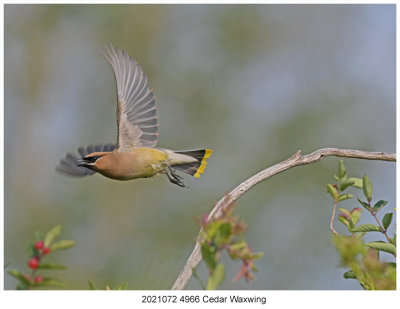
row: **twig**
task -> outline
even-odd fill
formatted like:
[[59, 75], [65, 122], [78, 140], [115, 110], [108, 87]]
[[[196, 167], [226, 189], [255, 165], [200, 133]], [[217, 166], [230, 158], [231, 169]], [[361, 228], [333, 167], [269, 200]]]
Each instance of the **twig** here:
[[376, 221], [382, 230], [382, 232], [385, 236], [389, 244], [390, 243], [391, 243], [390, 239], [387, 234], [387, 230], [386, 230], [378, 219], [375, 212], [373, 210], [370, 204], [369, 206], [369, 210], [370, 214], [374, 217]]
[[193, 276], [197, 279], [200, 284], [202, 289], [205, 290], [206, 288], [206, 287], [201, 279], [197, 273], [195, 268], [193, 268]]
[[[296, 166], [308, 164], [316, 162], [328, 156], [333, 156], [353, 158], [373, 160], [378, 160], [394, 162], [396, 161], [396, 153], [372, 152], [332, 148], [324, 148], [315, 151], [307, 155], [302, 156], [300, 150], [286, 160], [265, 169], [248, 179], [239, 185], [219, 201], [209, 214], [209, 221], [219, 217], [222, 213], [223, 207], [231, 202], [235, 201], [241, 196], [257, 184], [267, 179], [288, 169]], [[174, 290], [180, 290], [184, 289], [192, 275], [193, 271], [197, 266], [201, 260], [200, 242], [196, 240], [196, 244], [184, 267], [175, 282], [172, 288]]]
[[336, 210], [338, 203], [339, 202], [335, 201], [333, 209], [331, 218], [330, 223], [330, 228], [333, 234], [338, 235], [337, 231], [335, 230], [333, 226], [335, 215]]

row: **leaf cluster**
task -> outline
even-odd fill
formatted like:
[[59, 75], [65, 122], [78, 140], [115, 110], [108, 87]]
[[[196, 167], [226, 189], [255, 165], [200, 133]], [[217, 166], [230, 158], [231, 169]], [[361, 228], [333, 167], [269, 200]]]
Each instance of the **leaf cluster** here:
[[[331, 195], [336, 205], [344, 200], [353, 198], [353, 194], [342, 193], [351, 187], [362, 191], [364, 200], [357, 196], [357, 201], [362, 207], [355, 207], [349, 211], [344, 208], [339, 208], [338, 221], [345, 225], [350, 233], [350, 236], [340, 235], [333, 235], [333, 241], [340, 255], [341, 263], [350, 268], [343, 276], [347, 279], [357, 279], [362, 287], [369, 290], [380, 289], [396, 289], [396, 263], [391, 263], [381, 262], [379, 256], [379, 252], [386, 252], [391, 254], [396, 258], [396, 235], [390, 238], [387, 232], [392, 222], [393, 216], [393, 212], [388, 212], [383, 215], [382, 220], [379, 220], [382, 210], [389, 202], [381, 199], [372, 204], [373, 196], [373, 186], [371, 181], [366, 174], [363, 178], [347, 177], [347, 171], [342, 159], [338, 165], [338, 174], [333, 176], [337, 182], [336, 184], [327, 184], [327, 192]], [[374, 241], [366, 243], [362, 239], [365, 233], [375, 233], [377, 232], [384, 236], [386, 241], [378, 239]], [[364, 210], [368, 212], [377, 224], [372, 223], [357, 225], [361, 217]]]
[[[240, 217], [232, 215], [234, 204], [233, 202], [228, 202], [228, 204], [224, 205], [222, 215], [218, 218], [214, 220], [209, 220], [209, 215], [206, 213], [200, 223], [202, 229], [200, 237], [201, 241], [201, 248], [202, 256], [209, 270], [209, 277], [205, 288], [209, 290], [216, 289], [225, 279], [225, 265], [220, 260], [221, 251], [226, 250], [232, 260], [241, 260], [242, 264], [239, 271], [232, 281], [237, 281], [243, 277], [248, 281], [254, 279], [252, 272], [257, 271], [254, 261], [263, 256], [262, 252], [254, 253], [243, 238], [246, 228], [246, 224], [238, 219]], [[225, 200], [230, 201], [229, 196], [226, 196]]]

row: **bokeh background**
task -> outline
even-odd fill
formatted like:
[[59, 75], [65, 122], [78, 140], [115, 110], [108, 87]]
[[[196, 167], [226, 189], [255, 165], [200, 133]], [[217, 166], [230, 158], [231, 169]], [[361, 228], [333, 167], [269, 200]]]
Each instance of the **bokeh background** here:
[[[51, 260], [68, 266], [68, 270], [54, 274], [68, 284], [68, 289], [88, 289], [88, 279], [98, 287], [114, 286], [127, 280], [129, 289], [170, 289], [192, 249], [199, 229], [195, 220], [210, 210], [224, 194], [255, 173], [287, 158], [300, 148], [304, 154], [325, 147], [395, 152], [395, 5], [16, 5], [6, 4], [5, 9], [5, 221], [4, 260], [8, 267], [27, 271], [26, 247], [36, 230], [44, 232], [57, 224], [64, 226], [61, 238], [77, 240], [76, 248], [55, 253]], [[332, 202], [325, 189], [325, 183], [332, 183], [339, 159], [329, 158], [314, 164], [291, 169], [256, 186], [238, 201], [235, 211], [248, 225], [247, 240], [255, 251], [263, 251], [266, 255], [256, 263], [259, 269], [256, 281], [231, 282], [241, 263], [223, 258], [228, 268], [228, 277], [220, 289], [359, 289], [357, 282], [343, 279], [338, 256], [332, 244], [329, 226]], [[96, 175], [82, 179], [71, 179], [55, 172], [55, 166], [66, 153], [88, 144], [116, 141], [115, 111], [116, 93], [112, 70], [100, 54], [107, 41], [128, 51], [142, 65], [157, 96], [158, 114], [160, 118], [159, 145], [177, 150], [211, 147], [214, 151], [205, 174], [199, 179], [185, 177], [188, 190], [173, 185], [163, 176], [153, 179], [118, 182]], [[395, 163], [345, 159], [348, 170], [352, 176], [369, 175], [374, 185], [375, 199], [389, 199], [388, 209], [395, 206]], [[5, 273], [5, 289], [14, 289], [17, 281]], [[208, 275], [202, 262], [197, 272], [204, 281]], [[201, 289], [200, 284], [193, 278], [188, 285], [188, 289]], [[354, 201], [343, 203], [349, 209], [357, 206]], [[335, 225], [340, 232], [345, 232], [337, 221]], [[370, 218], [365, 214], [362, 222], [370, 222]]]

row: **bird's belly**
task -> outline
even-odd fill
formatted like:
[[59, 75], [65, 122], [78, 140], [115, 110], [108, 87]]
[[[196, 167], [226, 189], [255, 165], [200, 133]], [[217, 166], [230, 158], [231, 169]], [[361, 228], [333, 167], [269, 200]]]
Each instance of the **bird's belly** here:
[[143, 178], [152, 177], [156, 175], [165, 169], [166, 165], [166, 157], [165, 153], [159, 150], [152, 148], [139, 148], [128, 154], [123, 154], [119, 159], [121, 160], [119, 165], [115, 167], [110, 169], [106, 169], [100, 172], [100, 173], [109, 178], [119, 180], [127, 180], [139, 178]]

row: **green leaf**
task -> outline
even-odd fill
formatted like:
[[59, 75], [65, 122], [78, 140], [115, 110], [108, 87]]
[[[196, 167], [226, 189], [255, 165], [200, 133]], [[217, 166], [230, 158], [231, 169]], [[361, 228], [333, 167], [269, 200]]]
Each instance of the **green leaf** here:
[[42, 283], [39, 284], [42, 286], [47, 286], [60, 287], [65, 288], [66, 286], [65, 284], [57, 279], [53, 278], [45, 277]]
[[338, 200], [339, 202], [344, 200], [353, 198], [353, 195], [351, 194], [340, 194]]
[[373, 206], [373, 211], [376, 213], [377, 212], [388, 203], [388, 201], [380, 200]]
[[343, 208], [338, 208], [339, 211], [344, 213], [346, 216], [350, 217], [350, 213], [347, 209]]
[[335, 202], [336, 201], [338, 200], [338, 194], [337, 190], [332, 186], [334, 185], [328, 184], [326, 185], [327, 189], [327, 192], [331, 195]]
[[230, 235], [231, 231], [231, 224], [229, 223], [226, 223], [222, 224], [219, 228], [219, 232], [222, 237], [228, 237]]
[[354, 184], [354, 181], [347, 179], [341, 182], [339, 187], [341, 192], [342, 191], [343, 191], [348, 187]]
[[371, 181], [367, 175], [364, 175], [363, 180], [363, 191], [366, 198], [368, 202], [371, 202], [372, 198], [373, 189]]
[[392, 244], [387, 243], [383, 242], [369, 242], [371, 243], [366, 243], [365, 245], [371, 248], [373, 248], [380, 251], [384, 251], [390, 253], [394, 255], [396, 254], [396, 247]]
[[361, 216], [361, 212], [364, 211], [360, 208], [354, 208], [350, 213], [350, 217], [353, 223], [355, 224], [359, 221]]
[[8, 273], [9, 274], [17, 279], [24, 284], [29, 286], [30, 284], [31, 286], [31, 282], [25, 278], [25, 276], [16, 269], [11, 269], [13, 270], [9, 270]]
[[231, 249], [234, 250], [239, 250], [246, 247], [247, 243], [243, 240], [236, 242], [231, 245], [230, 246]]
[[202, 256], [209, 269], [215, 269], [217, 263], [215, 255], [216, 255], [216, 251], [215, 247], [213, 247], [205, 243], [203, 243], [201, 247], [201, 250]]
[[62, 227], [60, 226], [62, 225], [58, 225], [54, 227], [45, 235], [44, 242], [44, 246], [46, 247], [50, 246], [51, 243], [60, 235]]
[[385, 262], [387, 263], [382, 263], [394, 269], [396, 269], [396, 263], [394, 262]]
[[387, 230], [392, 221], [393, 213], [386, 213], [383, 218], [382, 220], [382, 224], [385, 229], [386, 230]]
[[216, 245], [219, 247], [224, 244], [227, 243], [228, 240], [231, 235], [231, 224], [229, 223], [224, 223], [219, 226], [218, 231], [215, 236], [215, 238], [214, 240]]
[[347, 179], [350, 181], [351, 181], [355, 182], [351, 185], [354, 187], [361, 189], [363, 188], [363, 180], [361, 178], [351, 177]]
[[349, 228], [350, 226], [350, 221], [342, 214], [341, 213], [338, 217], [338, 220]]
[[346, 170], [343, 160], [339, 160], [338, 167], [338, 175], [339, 179], [342, 179], [346, 177]]
[[334, 175], [334, 178], [336, 181], [340, 181], [339, 177], [336, 175]]
[[215, 236], [218, 231], [219, 228], [222, 223], [222, 221], [220, 221], [216, 220], [218, 221], [213, 221], [208, 223], [206, 232], [207, 238], [208, 240], [212, 240]]
[[68, 249], [74, 246], [75, 245], [75, 241], [71, 240], [61, 240], [61, 241], [54, 243], [50, 246], [51, 251], [62, 250]]
[[367, 203], [361, 200], [357, 197], [358, 202], [366, 209], [369, 211], [370, 209], [370, 205]]
[[348, 270], [350, 271], [345, 272], [343, 275], [344, 278], [349, 279], [357, 279], [357, 278], [353, 270]]
[[220, 284], [224, 281], [225, 277], [225, 267], [223, 263], [219, 263], [216, 267], [214, 271], [207, 281], [206, 290], [213, 290], [217, 289]]
[[89, 289], [92, 290], [97, 290], [97, 289], [93, 283], [89, 280], [88, 282], [89, 284]]
[[381, 228], [379, 226], [372, 224], [366, 224], [355, 227], [350, 231], [352, 232], [373, 232], [371, 231], [378, 232], [382, 232]]
[[38, 269], [56, 269], [63, 270], [68, 268], [63, 265], [58, 264], [54, 263], [41, 263], [40, 265], [39, 263]]
[[390, 242], [396, 246], [397, 243], [396, 240], [397, 237], [395, 233], [393, 237], [394, 238], [389, 239], [392, 240]]

